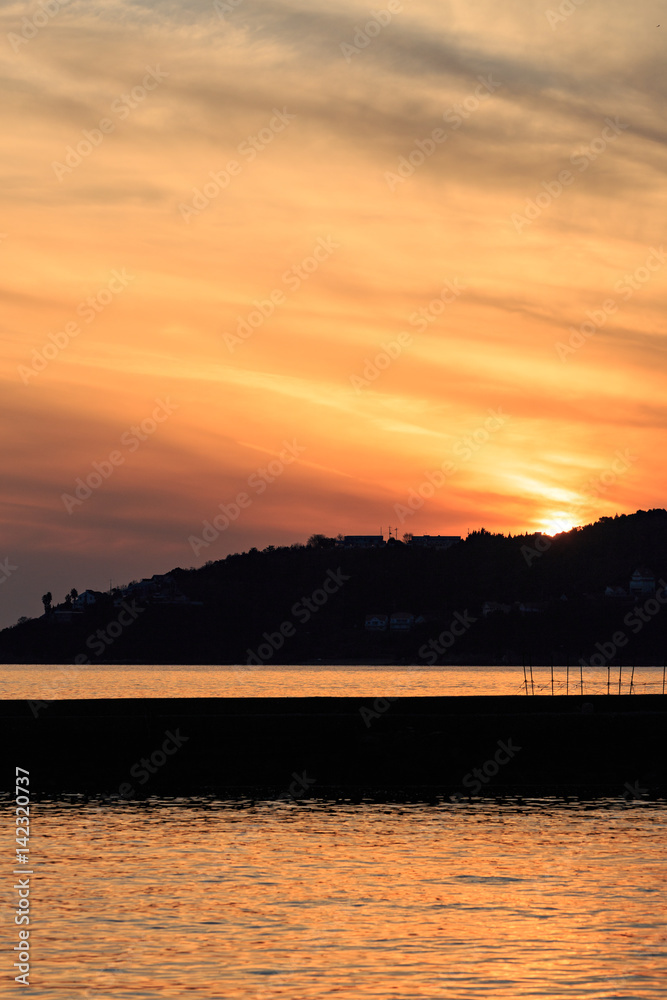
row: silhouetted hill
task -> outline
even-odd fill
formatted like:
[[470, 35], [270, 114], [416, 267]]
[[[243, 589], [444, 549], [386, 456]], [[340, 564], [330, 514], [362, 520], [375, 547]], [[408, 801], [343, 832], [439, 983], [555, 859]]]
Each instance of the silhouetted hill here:
[[[656, 509], [608, 518], [557, 536], [493, 534], [481, 529], [445, 551], [434, 551], [394, 542], [377, 549], [342, 548], [325, 538], [317, 545], [250, 550], [192, 570], [177, 568], [157, 580], [170, 582], [151, 596], [149, 583], [99, 596], [96, 603], [69, 618], [66, 607], [0, 632], [0, 662], [119, 663], [270, 663], [329, 662], [466, 663], [574, 661], [599, 656], [606, 662], [662, 663], [667, 641], [667, 614], [655, 594], [667, 577], [667, 510]], [[418, 620], [408, 631], [367, 631], [366, 615], [411, 612]], [[631, 576], [636, 569], [650, 570], [656, 586], [642, 594], [629, 594]], [[604, 596], [607, 587], [621, 588], [627, 595]]]

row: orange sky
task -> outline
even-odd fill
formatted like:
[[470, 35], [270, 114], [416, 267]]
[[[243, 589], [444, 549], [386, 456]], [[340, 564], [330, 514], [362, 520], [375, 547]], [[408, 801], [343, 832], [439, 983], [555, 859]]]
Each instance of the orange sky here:
[[[663, 4], [588, 0], [566, 17], [557, 5], [491, 0], [406, 0], [369, 8], [364, 4], [257, 0], [212, 3], [51, 2], [46, 14], [39, 4], [10, 3], [2, 7], [4, 113], [0, 229], [2, 317], [0, 332], [3, 425], [2, 558], [16, 568], [0, 587], [0, 625], [41, 611], [41, 593], [98, 588], [247, 549], [304, 540], [313, 532], [375, 533], [389, 525], [417, 533], [465, 534], [468, 529], [553, 530], [619, 512], [664, 505], [664, 345], [667, 274], [665, 155]], [[190, 541], [241, 492], [249, 501], [206, 548]], [[109, 472], [80, 504], [65, 500], [96, 468]], [[286, 441], [298, 454], [275, 475], [257, 473], [284, 451]], [[405, 507], [420, 491], [428, 496], [414, 514]]]

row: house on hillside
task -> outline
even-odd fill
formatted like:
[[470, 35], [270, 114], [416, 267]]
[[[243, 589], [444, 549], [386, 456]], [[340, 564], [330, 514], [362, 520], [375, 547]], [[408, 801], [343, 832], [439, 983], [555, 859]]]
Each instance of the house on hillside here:
[[399, 630], [406, 631], [412, 629], [415, 623], [415, 618], [414, 614], [406, 612], [395, 612], [390, 617], [390, 630]]
[[155, 574], [151, 579], [145, 578], [139, 582], [132, 583], [122, 591], [114, 602], [118, 607], [124, 599], [133, 599], [144, 605], [192, 605], [201, 606], [202, 602], [192, 601], [183, 594], [171, 574]]
[[72, 606], [61, 605], [54, 609], [49, 617], [48, 617], [50, 622], [58, 624], [69, 624], [83, 614], [82, 610], [75, 608]]
[[461, 536], [446, 536], [438, 535], [434, 536], [426, 535], [413, 535], [409, 544], [414, 547], [444, 550], [461, 541]]
[[384, 614], [370, 614], [365, 617], [365, 630], [382, 631], [387, 630], [389, 621], [388, 615]]
[[87, 590], [77, 596], [72, 603], [73, 608], [79, 609], [83, 610], [94, 605], [104, 596], [101, 592], [97, 592], [92, 590]]
[[365, 548], [382, 547], [386, 544], [382, 535], [378, 536], [372, 535], [345, 535], [342, 540], [337, 540], [337, 545], [344, 548]]
[[129, 584], [122, 592], [122, 596], [126, 598], [132, 598], [136, 600], [145, 602], [152, 600], [156, 592], [156, 585], [151, 579], [145, 578], [140, 581]]
[[511, 605], [495, 601], [485, 601], [482, 608], [482, 613], [485, 618], [492, 614], [498, 613], [509, 614], [512, 610]]
[[651, 570], [644, 566], [636, 569], [632, 575], [629, 586], [631, 596], [642, 596], [655, 594], [656, 584], [655, 576]]

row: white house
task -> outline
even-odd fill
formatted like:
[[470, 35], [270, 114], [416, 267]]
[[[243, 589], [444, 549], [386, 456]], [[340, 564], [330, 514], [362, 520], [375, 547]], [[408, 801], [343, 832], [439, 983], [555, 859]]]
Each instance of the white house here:
[[629, 587], [631, 595], [634, 596], [654, 594], [656, 589], [655, 575], [647, 567], [643, 566], [636, 569], [633, 574], [630, 581]]
[[394, 612], [390, 618], [390, 630], [409, 630], [414, 626], [415, 620], [414, 614], [406, 612]]
[[100, 596], [100, 593], [91, 590], [87, 590], [77, 596], [77, 597], [73, 602], [73, 607], [82, 609], [96, 604]]
[[504, 603], [493, 601], [486, 601], [482, 608], [482, 613], [485, 618], [492, 614], [499, 613], [509, 614], [512, 610], [510, 605]]

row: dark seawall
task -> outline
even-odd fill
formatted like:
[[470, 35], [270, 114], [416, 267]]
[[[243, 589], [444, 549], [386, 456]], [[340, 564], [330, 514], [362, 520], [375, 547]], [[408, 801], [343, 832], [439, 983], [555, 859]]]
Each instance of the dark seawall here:
[[134, 799], [156, 796], [213, 794], [220, 797], [409, 799], [439, 796], [545, 795], [655, 797], [667, 795], [667, 697], [658, 695], [570, 696], [405, 697], [393, 700], [348, 698], [122, 699], [0, 702], [3, 767], [2, 792], [13, 794], [14, 765], [29, 769], [32, 796], [56, 796], [79, 793]]

